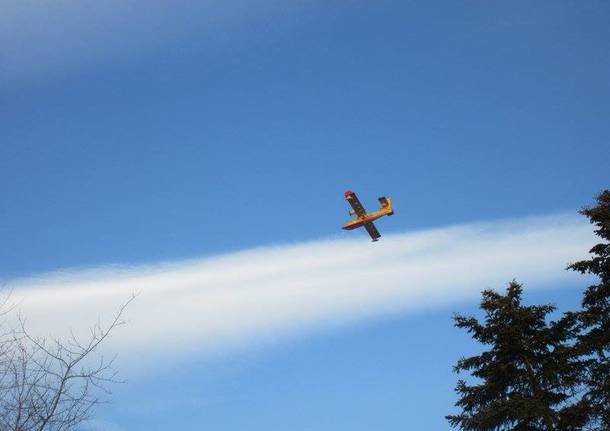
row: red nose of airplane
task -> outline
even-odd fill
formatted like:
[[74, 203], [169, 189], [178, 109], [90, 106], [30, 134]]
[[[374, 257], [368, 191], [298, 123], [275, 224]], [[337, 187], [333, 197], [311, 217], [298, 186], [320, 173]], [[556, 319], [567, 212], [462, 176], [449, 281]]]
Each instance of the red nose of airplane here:
[[347, 198], [355, 193], [350, 190], [347, 190], [345, 193], [345, 197]]

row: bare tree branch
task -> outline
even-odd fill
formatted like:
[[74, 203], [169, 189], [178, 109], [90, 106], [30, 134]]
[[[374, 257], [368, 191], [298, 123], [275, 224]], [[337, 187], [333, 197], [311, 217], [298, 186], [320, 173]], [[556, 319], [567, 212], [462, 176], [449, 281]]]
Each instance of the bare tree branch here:
[[[18, 315], [18, 325], [12, 328], [0, 321], [0, 431], [72, 431], [80, 424], [91, 416], [94, 407], [102, 401], [101, 395], [110, 395], [109, 385], [118, 382], [113, 365], [116, 356], [108, 360], [101, 354], [96, 362], [91, 362], [100, 345], [106, 341], [114, 330], [125, 323], [123, 316], [127, 307], [138, 295], [133, 295], [119, 308], [108, 325], [104, 325], [99, 321], [91, 328], [89, 336], [84, 340], [80, 340], [72, 331], [66, 340], [55, 338], [34, 336], [27, 330], [25, 317]], [[11, 310], [7, 297], [0, 299], [0, 317], [6, 316]]]

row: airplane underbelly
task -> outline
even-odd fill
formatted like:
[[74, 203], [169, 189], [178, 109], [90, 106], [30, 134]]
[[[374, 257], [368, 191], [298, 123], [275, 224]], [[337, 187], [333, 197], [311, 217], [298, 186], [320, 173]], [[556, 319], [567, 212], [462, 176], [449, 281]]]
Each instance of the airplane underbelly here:
[[345, 224], [343, 227], [343, 229], [350, 230], [352, 230], [363, 226], [365, 222], [366, 221], [360, 220]]
[[346, 230], [351, 230], [364, 226], [364, 224], [374, 221], [381, 217], [381, 215], [376, 213], [372, 214], [368, 214], [362, 218], [356, 219], [345, 224], [342, 228]]

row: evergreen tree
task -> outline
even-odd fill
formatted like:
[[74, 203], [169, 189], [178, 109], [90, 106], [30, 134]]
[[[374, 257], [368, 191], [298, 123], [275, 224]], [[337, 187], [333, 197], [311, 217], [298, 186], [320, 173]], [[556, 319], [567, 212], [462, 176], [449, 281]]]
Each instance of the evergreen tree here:
[[597, 198], [597, 205], [580, 211], [584, 215], [598, 228], [594, 232], [603, 240], [594, 246], [589, 252], [593, 255], [592, 259], [577, 262], [569, 266], [568, 269], [597, 276], [599, 283], [589, 286], [584, 292], [581, 311], [565, 315], [568, 320], [576, 318], [579, 334], [576, 345], [576, 352], [587, 360], [586, 391], [583, 399], [590, 404], [590, 424], [594, 429], [603, 430], [610, 430], [610, 191], [605, 190]]
[[569, 340], [573, 338], [574, 321], [566, 317], [557, 322], [547, 322], [547, 316], [555, 310], [552, 305], [526, 306], [521, 304], [522, 286], [513, 280], [508, 286], [504, 295], [490, 290], [484, 291], [480, 307], [485, 313], [485, 320], [482, 324], [474, 317], [454, 316], [456, 326], [467, 330], [475, 339], [490, 348], [479, 355], [460, 359], [453, 370], [470, 372], [474, 378], [469, 381], [459, 380], [455, 389], [460, 397], [455, 405], [463, 409], [460, 414], [446, 416], [451, 425], [463, 430], [494, 431], [580, 430], [585, 420], [584, 406], [577, 398], [574, 402], [574, 389], [582, 379], [583, 366], [570, 348]]

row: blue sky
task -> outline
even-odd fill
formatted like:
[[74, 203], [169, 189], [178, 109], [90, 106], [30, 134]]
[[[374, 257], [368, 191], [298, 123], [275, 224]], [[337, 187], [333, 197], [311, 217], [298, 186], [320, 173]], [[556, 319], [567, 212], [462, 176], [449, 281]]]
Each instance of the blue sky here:
[[[68, 0], [56, 5], [7, 1], [0, 27], [0, 273], [7, 284], [67, 268], [129, 267], [233, 255], [237, 252], [271, 246], [300, 260], [299, 249], [332, 256], [334, 242], [363, 248], [363, 256], [371, 252], [363, 232], [339, 231], [348, 214], [342, 193], [348, 188], [356, 191], [367, 208], [383, 193], [395, 198], [396, 216], [378, 222], [379, 229], [397, 248], [408, 235], [458, 225], [516, 219], [524, 230], [529, 216], [575, 212], [608, 185], [610, 90], [610, 6], [603, 2], [398, 2], [243, 1], [209, 2], [79, 2]], [[331, 325], [311, 324], [289, 336], [265, 332], [265, 341], [252, 346], [232, 348], [212, 356], [196, 351], [171, 358], [151, 352], [151, 372], [126, 375], [130, 383], [115, 389], [114, 403], [100, 410], [97, 420], [109, 429], [249, 429], [280, 430], [447, 428], [444, 418], [455, 400], [450, 366], [459, 356], [478, 348], [450, 325], [452, 311], [475, 312], [477, 297], [451, 293], [451, 300], [387, 313], [386, 306]], [[538, 282], [545, 290], [526, 291], [528, 300], [554, 302], [566, 308], [576, 307], [585, 280], [550, 273], [584, 249], [574, 247], [558, 253], [540, 274], [516, 260], [514, 272], [502, 266], [502, 275]], [[490, 269], [469, 289], [503, 288]], [[443, 273], [444, 244], [433, 250]], [[289, 318], [268, 325], [292, 325]], [[166, 309], [167, 315], [180, 314], [180, 309]]]

